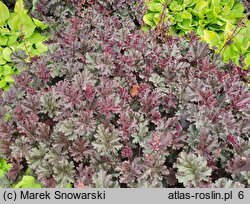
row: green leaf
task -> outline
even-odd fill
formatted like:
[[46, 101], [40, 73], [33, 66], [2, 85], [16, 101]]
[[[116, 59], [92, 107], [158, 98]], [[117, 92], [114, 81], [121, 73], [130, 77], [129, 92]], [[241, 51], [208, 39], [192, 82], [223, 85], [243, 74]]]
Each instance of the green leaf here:
[[160, 3], [164, 5], [165, 4], [166, 4], [168, 0], [160, 0]]
[[146, 25], [143, 25], [142, 28], [141, 28], [143, 32], [146, 32], [150, 30], [150, 26]]
[[17, 41], [18, 35], [14, 33], [13, 34], [8, 36], [8, 40], [7, 45], [10, 46], [17, 43]]
[[41, 42], [39, 42], [35, 44], [35, 48], [34, 49], [32, 45], [32, 49], [30, 51], [32, 55], [32, 56], [39, 55], [40, 55], [48, 50], [47, 46], [46, 46]]
[[2, 55], [0, 55], [0, 65], [2, 65], [6, 64], [6, 60], [4, 59]]
[[4, 78], [5, 81], [8, 82], [14, 82], [14, 80], [11, 75], [5, 75]]
[[22, 33], [23, 33], [26, 38], [29, 38], [33, 33], [36, 27], [35, 23], [32, 20], [26, 13], [19, 13], [9, 19], [8, 24], [12, 30], [21, 32]]
[[194, 2], [191, 0], [184, 0], [183, 3], [184, 6], [186, 7], [192, 4]]
[[227, 3], [228, 6], [232, 9], [235, 3], [235, 1], [233, 0], [228, 0]]
[[10, 34], [10, 30], [8, 28], [4, 27], [0, 28], [0, 34], [3, 35]]
[[22, 180], [15, 185], [14, 188], [42, 188], [42, 185], [40, 183], [36, 183], [35, 178], [32, 176], [23, 176]]
[[156, 25], [153, 20], [154, 18], [154, 13], [149, 13], [143, 16], [143, 21], [148, 25], [153, 28], [157, 27], [156, 26]]
[[220, 5], [220, 0], [211, 0], [210, 8], [211, 7], [212, 8], [216, 7]]
[[0, 67], [0, 75], [8, 75], [13, 73], [12, 69], [8, 64], [4, 64], [6, 65]]
[[148, 9], [153, 12], [162, 12], [163, 10], [163, 5], [161, 3], [157, 3], [153, 2], [149, 5], [149, 8]]
[[10, 87], [9, 83], [8, 85], [7, 83], [5, 87], [3, 87], [3, 91], [7, 91]]
[[233, 11], [238, 12], [239, 14], [242, 13], [240, 14], [244, 13], [245, 7], [244, 9], [244, 5], [240, 3], [236, 3], [233, 7]]
[[191, 27], [191, 21], [187, 19], [185, 19], [181, 22], [183, 23], [178, 23], [178, 26], [183, 30], [188, 32], [191, 31], [190, 25]]
[[227, 5], [225, 5], [222, 9], [221, 15], [227, 17], [229, 15], [230, 11], [231, 11], [229, 6]]
[[230, 56], [230, 49], [231, 51], [230, 47], [226, 47], [226, 49], [225, 47], [222, 53], [223, 55], [223, 59], [225, 62], [229, 62], [231, 54]]
[[219, 15], [221, 12], [221, 8], [222, 7], [216, 6], [212, 8], [212, 12], [213, 16], [217, 19], [214, 21], [218, 21], [219, 17], [220, 19]]
[[9, 122], [12, 118], [12, 117], [11, 113], [6, 113], [4, 116], [4, 120], [7, 122]]
[[7, 36], [1, 35], [0, 36], [0, 46], [5, 46], [7, 44], [8, 38]]
[[11, 57], [10, 56], [12, 52], [12, 51], [13, 50], [8, 47], [7, 47], [3, 49], [2, 54], [2, 55], [4, 59], [5, 60], [9, 62], [11, 62]]
[[219, 35], [215, 32], [208, 30], [204, 30], [203, 40], [205, 40], [210, 46], [211, 47], [215, 46], [218, 47], [220, 46], [221, 42]]
[[5, 159], [1, 158], [0, 159], [0, 177], [4, 176], [5, 172], [6, 173], [11, 169], [12, 165], [12, 164], [7, 163], [7, 161]]
[[8, 19], [10, 14], [9, 13], [8, 7], [2, 2], [0, 0], [0, 26]]
[[27, 39], [28, 42], [32, 44], [36, 44], [35, 43], [43, 41], [45, 38], [45, 37], [40, 34], [40, 33], [36, 31], [32, 34], [33, 35], [28, 38]]
[[176, 4], [171, 6], [170, 4], [170, 8], [173, 12], [182, 11], [183, 9], [184, 8], [180, 5]]
[[39, 20], [34, 18], [32, 18], [32, 19], [36, 26], [40, 28], [42, 30], [46, 29], [47, 27], [48, 29], [48, 25], [47, 25], [43, 23]]
[[6, 81], [2, 78], [0, 76], [0, 88], [4, 88], [6, 85]]
[[68, 183], [65, 188], [73, 188], [73, 185], [70, 183]]
[[223, 59], [226, 61], [224, 62], [229, 62], [227, 61], [231, 60], [237, 65], [239, 65], [240, 52], [235, 44], [231, 44], [231, 45], [225, 48], [224, 49], [222, 53], [223, 55]]
[[160, 13], [156, 13], [154, 16], [153, 20], [156, 25], [158, 25], [159, 21], [160, 23], [160, 18], [161, 14]]
[[24, 5], [23, 0], [17, 0], [14, 8], [14, 12], [16, 13], [20, 13], [26, 11], [24, 9]]
[[242, 33], [243, 37], [242, 42], [243, 45], [250, 44], [250, 34], [249, 36], [250, 30], [250, 20], [246, 25], [246, 27], [241, 30], [243, 31], [239, 33]]
[[4, 176], [4, 172], [1, 168], [0, 170], [0, 177], [3, 177]]
[[177, 13], [174, 17], [177, 22], [182, 22], [183, 21], [182, 14], [181, 13]]
[[194, 12], [198, 13], [202, 11], [206, 8], [208, 7], [208, 2], [206, 1], [200, 1], [202, 2], [198, 2], [193, 10]]
[[247, 67], [250, 66], [250, 53], [247, 53], [245, 56], [245, 60], [244, 60]]
[[228, 22], [227, 21], [224, 31], [224, 40], [226, 41], [231, 34], [232, 34], [235, 27], [232, 23]]
[[191, 21], [192, 17], [192, 14], [186, 10], [184, 11], [183, 11], [181, 15], [183, 19], [190, 19]]
[[[236, 4], [233, 8], [233, 10], [231, 10], [227, 16], [228, 19], [242, 18], [245, 17], [244, 10], [244, 6], [241, 4], [240, 3]], [[229, 7], [230, 9], [230, 6]]]

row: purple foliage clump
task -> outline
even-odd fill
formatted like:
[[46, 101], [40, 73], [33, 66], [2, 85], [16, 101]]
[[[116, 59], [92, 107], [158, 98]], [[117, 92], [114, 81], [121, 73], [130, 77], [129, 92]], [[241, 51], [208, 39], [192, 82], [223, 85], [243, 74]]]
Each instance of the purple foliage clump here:
[[[208, 46], [191, 36], [191, 42], [175, 37], [169, 37], [164, 43], [152, 33], [143, 33], [140, 29], [143, 1], [101, 0], [103, 1], [82, 1], [83, 10], [72, 13], [55, 33], [53, 37], [48, 41], [49, 51], [41, 57], [32, 59], [32, 63], [28, 64], [26, 70], [16, 77], [14, 86], [6, 93], [0, 92], [0, 154], [14, 164], [8, 177], [14, 180], [29, 167], [33, 175], [46, 187], [64, 187], [71, 182], [74, 186], [101, 187], [226, 187], [249, 187], [245, 172], [249, 171], [250, 157], [250, 94], [247, 84], [247, 74], [232, 64], [222, 64], [216, 55], [209, 50]], [[37, 8], [40, 14], [49, 16], [49, 7], [41, 7], [47, 0], [40, 0]], [[71, 1], [73, 8], [81, 1]], [[187, 175], [188, 171], [192, 173], [193, 179]], [[6, 117], [7, 113], [12, 117]]]

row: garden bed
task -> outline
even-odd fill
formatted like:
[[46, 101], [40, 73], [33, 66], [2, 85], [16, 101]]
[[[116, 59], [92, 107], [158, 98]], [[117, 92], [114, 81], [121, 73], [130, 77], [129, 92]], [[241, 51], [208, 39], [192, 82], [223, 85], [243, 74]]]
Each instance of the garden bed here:
[[0, 183], [0, 187], [94, 187], [103, 188], [126, 187], [138, 188], [147, 187], [206, 187], [210, 188], [233, 187], [249, 187], [250, 177], [250, 110], [249, 71], [243, 69], [231, 61], [227, 63], [223, 62], [222, 57], [214, 51], [193, 32], [181, 37], [162, 34], [153, 30], [142, 32], [143, 18], [147, 8], [143, 0], [105, 0], [93, 1], [76, 0], [58, 1], [37, 0], [34, 11], [28, 13], [31, 17], [39, 20], [49, 27], [39, 30], [47, 49], [40, 53], [29, 56], [29, 52], [22, 50], [14, 51], [11, 56], [11, 63], [21, 71], [13, 77], [14, 81], [8, 89], [0, 91], [0, 157]]

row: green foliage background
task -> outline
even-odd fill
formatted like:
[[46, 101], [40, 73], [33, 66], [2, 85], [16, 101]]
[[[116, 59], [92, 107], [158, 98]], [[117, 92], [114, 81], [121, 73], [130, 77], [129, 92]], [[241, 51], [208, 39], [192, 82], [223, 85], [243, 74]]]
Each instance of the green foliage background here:
[[0, 1], [0, 89], [7, 90], [14, 81], [11, 75], [20, 73], [20, 71], [24, 68], [20, 67], [16, 67], [13, 62], [11, 56], [14, 52], [20, 49], [25, 51], [28, 57], [29, 58], [24, 59], [27, 63], [31, 57], [39, 55], [47, 51], [47, 47], [42, 43], [47, 38], [40, 33], [49, 26], [36, 19], [30, 17], [24, 7], [23, 0], [17, 0], [14, 8], [14, 12], [10, 12], [8, 8], [4, 3]]
[[145, 31], [151, 29], [155, 29], [162, 21], [167, 22], [171, 25], [167, 32], [173, 35], [177, 35], [181, 36], [190, 32], [193, 31], [204, 41], [208, 43], [210, 47], [215, 49], [217, 53], [221, 53], [225, 62], [233, 61], [236, 65], [240, 66], [244, 69], [248, 69], [250, 62], [250, 23], [244, 12], [244, 7], [238, 0], [210, 0], [206, 1], [200, 0], [153, 0], [149, 1], [146, 1], [147, 11], [143, 18], [145, 25], [141, 28]]

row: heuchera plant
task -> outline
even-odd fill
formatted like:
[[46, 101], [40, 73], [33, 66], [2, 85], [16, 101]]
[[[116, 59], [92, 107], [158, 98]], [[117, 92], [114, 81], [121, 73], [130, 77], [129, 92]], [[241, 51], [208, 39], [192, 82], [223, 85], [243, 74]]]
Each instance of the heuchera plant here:
[[[47, 38], [40, 33], [48, 26], [37, 19], [30, 17], [27, 13], [28, 11], [24, 9], [23, 0], [17, 0], [15, 5], [14, 12], [10, 12], [6, 5], [0, 0], [0, 89], [7, 90], [10, 86], [10, 84], [14, 81], [11, 75], [20, 73], [23, 69], [23, 66], [19, 67], [15, 67], [15, 63], [11, 58], [13, 54], [16, 55], [15, 51], [17, 51], [20, 49], [25, 51], [27, 55], [26, 59], [22, 59], [28, 61], [29, 61], [29, 58], [35, 56], [39, 55], [46, 51], [47, 51], [47, 47], [42, 42]], [[20, 55], [17, 56], [20, 57]]]
[[[164, 44], [153, 32], [143, 33], [140, 29], [140, 20], [143, 10], [136, 3], [143, 4], [143, 1], [114, 1], [88, 2], [62, 25], [48, 43], [49, 51], [41, 57], [33, 57], [25, 70], [15, 78], [14, 86], [6, 92], [0, 92], [0, 152], [2, 157], [7, 158], [12, 167], [7, 175], [10, 185], [24, 175], [27, 168], [34, 177], [45, 187], [65, 187], [70, 183], [77, 187], [228, 187], [249, 187], [250, 143], [249, 139], [250, 125], [250, 93], [246, 85], [247, 73], [233, 64], [223, 64], [216, 54], [211, 52], [206, 44], [199, 42], [196, 36], [191, 34], [189, 43], [184, 39], [170, 36]], [[118, 6], [122, 6], [132, 15], [122, 14]], [[77, 5], [80, 1], [74, 1], [72, 5]]]
[[148, 8], [143, 18], [145, 24], [142, 28], [145, 32], [151, 28], [159, 28], [163, 22], [168, 22], [169, 28], [163, 31], [175, 35], [183, 35], [194, 31], [201, 39], [209, 44], [211, 48], [215, 48], [216, 52], [221, 53], [224, 61], [228, 63], [231, 60], [237, 65], [245, 69], [248, 69], [250, 65], [250, 39], [249, 35], [250, 29], [250, 23], [244, 12], [244, 7], [238, 0], [211, 0], [207, 1], [197, 0], [150, 0], [145, 2]]

